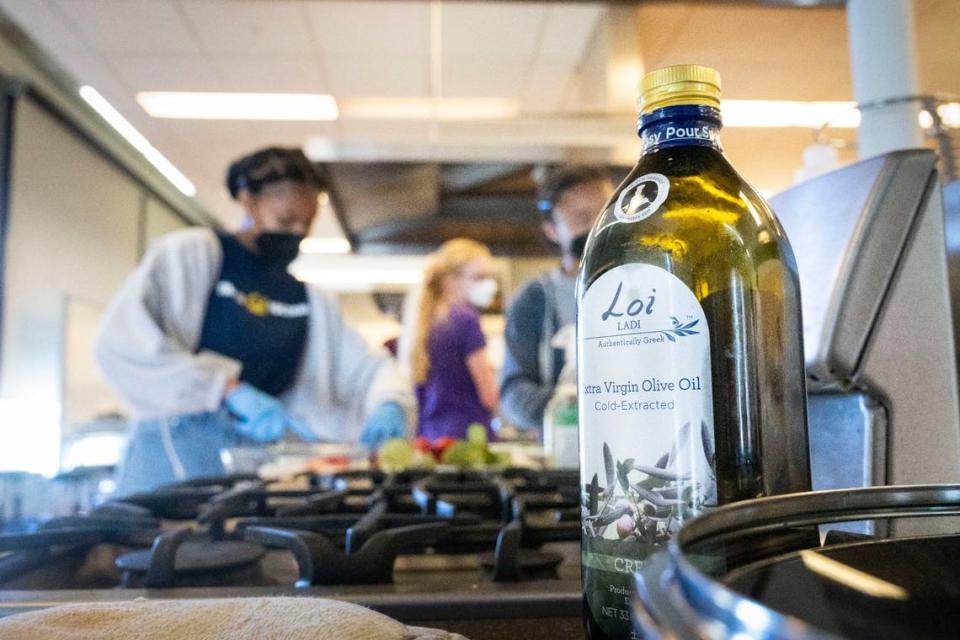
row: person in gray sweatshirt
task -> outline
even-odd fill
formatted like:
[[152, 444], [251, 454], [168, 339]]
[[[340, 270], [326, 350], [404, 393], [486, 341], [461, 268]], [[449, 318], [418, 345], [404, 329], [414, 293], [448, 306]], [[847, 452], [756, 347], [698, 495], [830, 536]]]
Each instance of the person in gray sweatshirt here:
[[509, 421], [524, 429], [542, 429], [545, 408], [553, 393], [559, 375], [564, 365], [564, 352], [550, 343], [562, 327], [576, 323], [576, 278], [587, 237], [594, 221], [613, 191], [611, 179], [603, 169], [590, 166], [562, 166], [551, 171], [541, 184], [538, 195], [538, 205], [542, 218], [542, 228], [547, 238], [559, 248], [561, 259], [558, 267], [526, 283], [512, 300], [506, 312], [505, 335], [506, 350], [500, 385], [501, 409]]
[[174, 232], [157, 240], [117, 294], [105, 314], [95, 346], [95, 357], [106, 379], [129, 405], [134, 424], [118, 475], [118, 495], [149, 490], [169, 482], [225, 473], [220, 451], [241, 441], [267, 444], [291, 435], [307, 441], [360, 442], [372, 449], [388, 438], [411, 434], [416, 411], [412, 392], [387, 354], [370, 350], [358, 333], [346, 325], [334, 299], [293, 277], [288, 270], [317, 213], [321, 182], [313, 166], [299, 149], [270, 147], [241, 158], [229, 167], [226, 183], [231, 195], [249, 216], [250, 227], [230, 235], [199, 227]]

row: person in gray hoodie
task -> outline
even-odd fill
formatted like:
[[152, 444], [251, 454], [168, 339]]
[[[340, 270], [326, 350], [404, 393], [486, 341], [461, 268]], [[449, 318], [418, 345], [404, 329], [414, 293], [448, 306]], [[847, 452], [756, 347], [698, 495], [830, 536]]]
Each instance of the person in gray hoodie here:
[[95, 357], [105, 377], [130, 407], [134, 422], [118, 478], [118, 495], [149, 490], [168, 482], [224, 473], [220, 451], [240, 441], [269, 444], [291, 434], [306, 441], [360, 442], [372, 449], [387, 439], [411, 433], [416, 405], [411, 391], [387, 354], [370, 350], [359, 334], [346, 325], [334, 299], [293, 277], [287, 270], [317, 214], [320, 181], [313, 166], [299, 149], [269, 147], [235, 161], [227, 172], [227, 188], [251, 219], [249, 227], [235, 234], [221, 234], [207, 228], [190, 228], [159, 238], [117, 294], [105, 314], [95, 346]]
[[559, 248], [561, 259], [558, 267], [526, 283], [512, 300], [506, 312], [505, 335], [506, 350], [500, 385], [501, 409], [509, 421], [524, 429], [537, 430], [542, 428], [545, 407], [553, 394], [559, 375], [565, 364], [564, 350], [552, 344], [554, 336], [564, 327], [576, 323], [576, 278], [588, 233], [606, 201], [613, 194], [613, 186], [607, 173], [599, 167], [573, 165], [555, 168], [546, 177], [538, 190], [538, 205], [545, 237]]

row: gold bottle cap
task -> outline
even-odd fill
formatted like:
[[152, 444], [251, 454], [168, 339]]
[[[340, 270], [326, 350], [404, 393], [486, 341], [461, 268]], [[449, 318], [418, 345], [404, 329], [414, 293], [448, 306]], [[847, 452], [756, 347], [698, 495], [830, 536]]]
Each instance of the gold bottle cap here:
[[694, 64], [686, 64], [661, 68], [645, 75], [640, 84], [639, 108], [642, 115], [664, 107], [678, 105], [702, 105], [720, 108], [720, 98], [721, 86], [719, 73], [713, 68]]

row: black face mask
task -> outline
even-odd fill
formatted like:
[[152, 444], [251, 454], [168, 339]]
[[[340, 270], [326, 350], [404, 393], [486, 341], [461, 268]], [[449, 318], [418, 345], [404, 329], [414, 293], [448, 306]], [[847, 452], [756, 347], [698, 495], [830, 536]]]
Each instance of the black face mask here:
[[582, 259], [585, 249], [585, 247], [589, 233], [585, 233], [572, 239], [569, 245], [569, 251], [572, 256], [578, 259]]
[[303, 237], [297, 234], [278, 232], [265, 232], [257, 236], [256, 243], [261, 259], [273, 265], [285, 267], [295, 259], [299, 253], [299, 247]]

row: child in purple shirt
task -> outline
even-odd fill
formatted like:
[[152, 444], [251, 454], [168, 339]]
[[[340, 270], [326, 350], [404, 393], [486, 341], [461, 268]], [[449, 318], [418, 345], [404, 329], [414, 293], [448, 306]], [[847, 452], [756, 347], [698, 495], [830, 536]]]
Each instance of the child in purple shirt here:
[[468, 239], [455, 239], [445, 243], [432, 257], [425, 275], [424, 289], [417, 314], [417, 329], [411, 352], [411, 368], [417, 388], [420, 408], [418, 434], [432, 440], [447, 436], [463, 439], [470, 424], [483, 424], [490, 434], [491, 419], [499, 404], [498, 385], [486, 355], [486, 342], [480, 326], [479, 310], [492, 304], [498, 286], [492, 276], [493, 266], [489, 250], [484, 246]]

